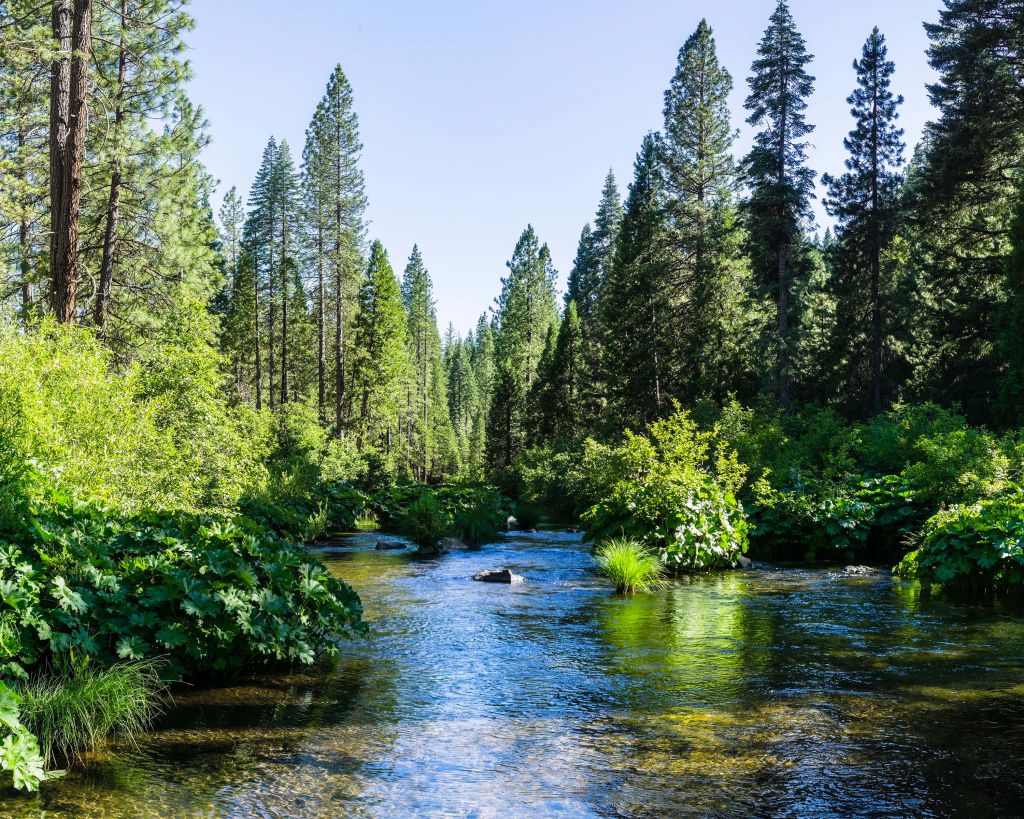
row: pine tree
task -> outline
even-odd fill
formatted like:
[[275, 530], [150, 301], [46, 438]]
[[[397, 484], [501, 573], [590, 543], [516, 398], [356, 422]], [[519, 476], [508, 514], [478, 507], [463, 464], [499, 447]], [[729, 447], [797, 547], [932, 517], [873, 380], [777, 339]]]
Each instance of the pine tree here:
[[475, 449], [474, 434], [478, 420], [483, 421], [482, 402], [471, 360], [473, 343], [471, 339], [462, 340], [454, 337], [453, 330], [445, 347], [445, 367], [450, 421], [459, 455], [459, 462], [464, 474], [478, 478], [482, 449]]
[[53, 5], [52, 29], [56, 54], [51, 64], [50, 123], [49, 137], [50, 141], [50, 295], [53, 312], [60, 323], [74, 323], [77, 319], [77, 300], [80, 275], [79, 264], [79, 236], [88, 112], [89, 71], [92, 60], [92, 0], [60, 1]]
[[[852, 345], [861, 348], [847, 352], [856, 369], [866, 369], [869, 374], [867, 407], [876, 414], [883, 410], [883, 347], [885, 335], [883, 297], [883, 254], [898, 229], [898, 198], [902, 177], [898, 170], [903, 161], [902, 130], [895, 126], [902, 97], [894, 97], [890, 90], [894, 64], [888, 60], [884, 36], [875, 28], [865, 43], [861, 59], [854, 62], [858, 87], [848, 99], [856, 125], [844, 142], [850, 157], [846, 160], [847, 172], [839, 177], [823, 176], [823, 183], [830, 189], [825, 201], [826, 210], [837, 219], [837, 234], [844, 259], [839, 268], [847, 279], [840, 286], [841, 299], [838, 326], [846, 333], [853, 334]], [[865, 305], [871, 314], [864, 321]], [[865, 351], [867, 355], [867, 367], [862, 367]], [[866, 280], [868, 288], [860, 286]]]
[[567, 290], [564, 298], [567, 305], [570, 301], [579, 301], [585, 299], [585, 293], [590, 287], [590, 281], [596, 278], [593, 236], [591, 227], [588, 222], [582, 229], [574, 262], [567, 281]]
[[[184, 93], [190, 74], [188, 63], [180, 56], [184, 50], [183, 35], [194, 26], [192, 20], [183, 10], [184, 0], [117, 0], [112, 5], [98, 4], [94, 12], [97, 95], [106, 104], [93, 106], [93, 116], [99, 113], [106, 121], [93, 123], [92, 176], [107, 181], [96, 189], [102, 198], [88, 204], [97, 214], [97, 238], [90, 243], [100, 247], [92, 309], [93, 321], [101, 335], [107, 335], [113, 300], [115, 279], [128, 290], [137, 288], [152, 260], [136, 246], [135, 239], [151, 226], [149, 200], [161, 185], [169, 196], [180, 195], [168, 173], [169, 157], [188, 155], [188, 174], [197, 180], [203, 176], [197, 156], [205, 141], [203, 118], [185, 113], [193, 110]], [[151, 126], [154, 120], [176, 121], [176, 127], [162, 133]], [[172, 241], [172, 236], [161, 236], [164, 242]]]
[[298, 240], [300, 216], [299, 205], [299, 180], [287, 141], [282, 141], [276, 155], [272, 173], [277, 217], [273, 239], [278, 245], [277, 257], [280, 261], [279, 271], [281, 316], [280, 348], [281, 352], [280, 369], [280, 405], [287, 404], [290, 395], [288, 380], [291, 363], [289, 356], [289, 308], [291, 303], [290, 284], [298, 275]]
[[[273, 286], [280, 261], [276, 254], [275, 232], [278, 219], [278, 204], [274, 182], [274, 171], [277, 161], [278, 145], [272, 136], [266, 146], [249, 196], [249, 213], [243, 229], [243, 246], [252, 266], [252, 336], [255, 356], [254, 387], [257, 410], [263, 406], [263, 380], [261, 348], [268, 350], [270, 396], [273, 396], [274, 375], [273, 354]], [[270, 304], [269, 332], [262, 318], [263, 304]], [[263, 333], [267, 333], [267, 342], [264, 348]]]
[[681, 365], [678, 384], [672, 386], [677, 398], [693, 400], [706, 397], [724, 398], [723, 387], [743, 365], [736, 358], [736, 304], [747, 288], [746, 270], [740, 257], [735, 198], [736, 168], [730, 151], [736, 135], [729, 118], [728, 97], [732, 89], [732, 77], [718, 62], [713, 32], [704, 19], [680, 50], [676, 71], [665, 94], [663, 156], [669, 228], [667, 237], [673, 255], [673, 296], [678, 323], [678, 345], [675, 357]]
[[245, 219], [245, 212], [243, 202], [237, 192], [236, 187], [232, 186], [226, 194], [219, 212], [219, 216], [221, 228], [220, 234], [222, 251], [224, 254], [229, 281], [233, 283], [237, 277], [242, 238], [242, 231]]
[[401, 291], [382, 244], [375, 240], [371, 245], [369, 262], [359, 296], [359, 310], [354, 323], [354, 351], [353, 388], [360, 404], [356, 421], [358, 447], [361, 451], [367, 446], [378, 447], [387, 455], [393, 455], [405, 380], [409, 371], [405, 312], [402, 305]]
[[793, 409], [791, 354], [792, 341], [791, 302], [794, 275], [799, 269], [798, 253], [802, 244], [801, 222], [808, 216], [814, 181], [814, 174], [806, 165], [806, 138], [814, 128], [805, 121], [806, 99], [812, 94], [814, 78], [804, 70], [813, 57], [806, 52], [804, 40], [797, 30], [786, 0], [780, 0], [760, 44], [749, 82], [750, 92], [745, 105], [750, 114], [747, 123], [762, 129], [755, 135], [753, 147], [745, 159], [745, 168], [751, 195], [747, 205], [754, 270], [759, 279], [775, 291], [777, 307], [777, 330], [774, 346], [774, 375], [776, 395], [780, 405], [787, 411]]
[[914, 398], [959, 403], [971, 419], [982, 422], [994, 420], [993, 409], [998, 406], [998, 374], [1001, 368], [998, 319], [1006, 302], [1005, 254], [1009, 251], [1016, 182], [1024, 161], [1021, 139], [1024, 122], [1024, 0], [945, 0], [938, 22], [925, 25], [930, 41], [929, 60], [939, 79], [927, 88], [939, 116], [925, 128], [919, 165], [907, 189], [912, 222], [911, 240], [916, 264], [921, 308], [915, 319], [915, 348], [921, 360], [915, 376]]
[[49, 87], [45, 70], [47, 45], [51, 35], [48, 9], [33, 0], [10, 0], [0, 6], [0, 31], [9, 32], [0, 51], [0, 202], [0, 255], [10, 260], [10, 279], [19, 283], [21, 319], [25, 324], [38, 309], [37, 289], [42, 285], [46, 269], [48, 164], [47, 140]]
[[498, 365], [495, 375], [489, 413], [486, 422], [486, 464], [489, 475], [502, 485], [508, 480], [510, 472], [524, 444], [524, 418], [525, 396], [524, 384], [520, 372], [507, 360]]
[[575, 302], [570, 301], [566, 308], [557, 336], [557, 340], [548, 377], [551, 385], [549, 396], [550, 429], [553, 440], [574, 441], [582, 435], [587, 419], [582, 397], [587, 382], [586, 363], [584, 356], [583, 336]]
[[1024, 185], [1018, 195], [1010, 236], [1012, 249], [1005, 259], [1005, 286], [1008, 298], [1001, 316], [1000, 351], [1006, 364], [1000, 383], [1000, 406], [1002, 419], [1008, 423], [1019, 425], [1024, 424], [1024, 336]]
[[550, 253], [546, 245], [540, 245], [532, 226], [527, 226], [517, 243], [512, 259], [507, 264], [510, 274], [502, 280], [502, 290], [498, 302], [497, 320], [499, 329], [495, 341], [498, 361], [507, 364], [518, 373], [526, 390], [531, 386], [537, 374], [538, 366], [549, 328], [558, 316], [554, 294], [555, 272], [551, 264]]
[[628, 425], [640, 428], [660, 416], [668, 405], [668, 395], [665, 390], [666, 377], [672, 362], [672, 321], [670, 293], [670, 260], [666, 251], [667, 224], [660, 156], [660, 140], [656, 134], [648, 134], [634, 163], [634, 179], [630, 187], [618, 240], [612, 276], [605, 282], [601, 298], [602, 323], [617, 330], [605, 336], [605, 358], [615, 365], [607, 367], [609, 421], [616, 430]]
[[539, 360], [536, 377], [526, 395], [524, 426], [533, 443], [550, 443], [554, 441], [556, 420], [553, 402], [556, 392], [555, 354], [558, 336], [558, 326], [553, 323], [548, 329], [543, 351]]
[[366, 229], [364, 215], [367, 203], [362, 172], [358, 165], [361, 148], [351, 86], [341, 67], [337, 66], [329, 80], [327, 88], [307, 132], [307, 146], [304, 155], [308, 193], [317, 200], [317, 212], [323, 214], [323, 238], [325, 260], [332, 285], [333, 323], [334, 414], [338, 437], [343, 436], [350, 402], [346, 382], [352, 345], [348, 332], [358, 291]]
[[433, 286], [418, 246], [414, 246], [403, 275], [402, 297], [407, 317], [407, 334], [411, 367], [408, 436], [414, 476], [423, 481], [457, 472], [456, 446], [449, 408], [449, 398], [433, 296]]

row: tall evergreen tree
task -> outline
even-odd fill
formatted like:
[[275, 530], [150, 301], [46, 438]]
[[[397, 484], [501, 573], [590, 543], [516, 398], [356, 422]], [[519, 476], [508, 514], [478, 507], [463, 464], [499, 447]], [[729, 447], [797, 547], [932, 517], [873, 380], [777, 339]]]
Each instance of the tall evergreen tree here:
[[846, 357], [863, 362], [866, 352], [867, 366], [869, 377], [867, 406], [873, 414], [883, 410], [883, 348], [885, 336], [883, 294], [883, 253], [898, 229], [898, 197], [902, 176], [899, 169], [903, 162], [902, 130], [895, 125], [902, 97], [894, 97], [890, 89], [894, 65], [888, 58], [884, 37], [876, 27], [866, 41], [860, 60], [854, 61], [858, 87], [846, 101], [852, 106], [855, 127], [843, 142], [850, 156], [846, 161], [847, 172], [839, 177], [823, 176], [823, 183], [830, 189], [824, 206], [837, 220], [837, 238], [845, 258], [840, 268], [847, 280], [840, 285], [841, 299], [838, 326], [858, 349], [849, 351]]
[[1005, 362], [1005, 369], [1002, 374], [1000, 386], [1000, 415], [1004, 422], [1020, 425], [1024, 425], [1024, 271], [1024, 183], [1017, 200], [1010, 236], [1012, 249], [1006, 258], [1006, 283], [1007, 301], [1001, 316], [1000, 352]]
[[368, 445], [379, 448], [387, 455], [393, 455], [404, 385], [409, 373], [406, 322], [399, 285], [382, 244], [376, 240], [371, 245], [369, 262], [359, 296], [359, 310], [354, 325], [354, 355], [353, 386], [359, 402], [356, 421], [357, 445], [361, 450]]
[[915, 349], [921, 350], [921, 365], [915, 375], [914, 398], [958, 402], [974, 421], [991, 421], [997, 403], [1001, 309], [1011, 295], [1006, 292], [1005, 258], [1009, 250], [1016, 184], [1024, 164], [1024, 0], [945, 0], [937, 22], [925, 25], [930, 40], [929, 60], [939, 79], [927, 88], [940, 116], [925, 128], [921, 165], [908, 186], [913, 228], [910, 238], [920, 279], [919, 290], [925, 295], [916, 323]]
[[780, 404], [786, 411], [793, 408], [791, 359], [792, 305], [793, 274], [799, 270], [799, 255], [802, 243], [802, 222], [809, 214], [809, 203], [814, 183], [814, 174], [806, 165], [807, 137], [814, 128], [805, 121], [806, 99], [812, 94], [814, 78], [804, 70], [813, 57], [806, 51], [804, 39], [797, 30], [786, 0], [779, 0], [757, 52], [749, 82], [750, 92], [745, 105], [750, 114], [747, 123], [760, 129], [745, 160], [745, 168], [751, 195], [747, 205], [754, 270], [761, 281], [775, 291], [777, 308], [777, 331], [773, 346], [775, 391]]
[[242, 232], [245, 219], [245, 212], [242, 200], [238, 194], [236, 187], [232, 186], [226, 194], [219, 212], [221, 245], [230, 282], [234, 282], [238, 274], [239, 257], [241, 252]]
[[45, 286], [48, 216], [46, 205], [49, 178], [48, 163], [48, 85], [46, 73], [46, 46], [51, 36], [48, 9], [33, 0], [10, 0], [0, 6], [0, 31], [9, 32], [0, 51], [0, 256], [9, 260], [10, 278], [17, 282], [23, 324], [38, 310], [38, 289]]
[[326, 248], [326, 261], [333, 287], [333, 327], [334, 411], [337, 434], [343, 437], [350, 398], [347, 393], [347, 376], [352, 343], [348, 331], [353, 319], [353, 308], [358, 292], [366, 228], [364, 215], [367, 203], [363, 175], [358, 163], [362, 146], [360, 142], [351, 86], [341, 67], [336, 66], [308, 131], [305, 158], [307, 184], [316, 197], [325, 216], [323, 232]]
[[629, 189], [612, 274], [606, 281], [602, 293], [602, 323], [617, 330], [606, 334], [605, 357], [614, 364], [605, 369], [608, 382], [609, 421], [615, 429], [630, 425], [640, 428], [658, 417], [669, 404], [665, 389], [666, 375], [672, 365], [672, 315], [670, 293], [671, 264], [666, 249], [667, 224], [659, 137], [655, 134], [647, 134], [634, 164], [634, 179]]
[[703, 397], [724, 398], [723, 386], [738, 375], [736, 324], [737, 302], [747, 288], [746, 269], [740, 257], [735, 197], [736, 167], [730, 151], [736, 135], [729, 118], [728, 97], [732, 89], [732, 76], [719, 64], [711, 28], [704, 19], [680, 50], [676, 71], [665, 94], [663, 156], [669, 226], [668, 237], [673, 259], [673, 297], [678, 323], [678, 347], [675, 357], [681, 366], [680, 383], [672, 386], [677, 398], [692, 400]]
[[531, 225], [526, 227], [517, 244], [511, 260], [507, 263], [509, 274], [502, 281], [502, 290], [498, 300], [496, 350], [498, 360], [511, 366], [528, 389], [536, 377], [548, 330], [557, 317], [554, 291], [555, 275], [547, 245], [541, 246]]
[[407, 429], [413, 476], [424, 481], [457, 471], [456, 447], [448, 403], [448, 395], [431, 278], [425, 266], [418, 246], [414, 246], [404, 272], [402, 284], [402, 297], [407, 317], [407, 333], [411, 371]]
[[[272, 136], [265, 147], [260, 165], [250, 191], [248, 216], [243, 229], [243, 246], [251, 265], [252, 275], [252, 336], [255, 356], [254, 375], [254, 390], [257, 409], [263, 406], [262, 348], [268, 350], [270, 396], [273, 407], [274, 374], [272, 353], [273, 347], [273, 325], [272, 312], [268, 323], [263, 321], [262, 314], [263, 306], [268, 304], [273, 311], [273, 287], [280, 260], [276, 254], [275, 231], [278, 218], [278, 203], [274, 182], [274, 171], [277, 161], [278, 145]], [[263, 339], [264, 333], [268, 334], [265, 345]]]
[[557, 340], [548, 377], [551, 385], [548, 393], [551, 432], [554, 439], [570, 441], [578, 439], [584, 431], [584, 426], [587, 421], [586, 408], [582, 401], [582, 395], [587, 382], [582, 330], [575, 303], [571, 300], [566, 308], [557, 335]]

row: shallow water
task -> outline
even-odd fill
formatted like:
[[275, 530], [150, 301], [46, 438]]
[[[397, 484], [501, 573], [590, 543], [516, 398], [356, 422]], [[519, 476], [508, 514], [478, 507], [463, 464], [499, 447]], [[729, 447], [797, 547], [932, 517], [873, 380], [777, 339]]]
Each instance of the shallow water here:
[[[178, 692], [174, 708], [139, 749], [115, 748], [33, 797], [0, 797], [2, 816], [230, 816], [234, 817], [451, 816], [1012, 816], [1024, 814], [1024, 674], [1024, 609], [955, 605], [923, 597], [918, 587], [883, 574], [861, 577], [826, 569], [763, 569], [676, 581], [658, 592], [627, 598], [611, 595], [578, 535], [545, 533], [508, 537], [477, 552], [455, 552], [433, 561], [373, 549], [376, 534], [355, 535], [319, 554], [361, 593], [372, 625], [372, 640], [343, 645], [343, 657], [332, 668], [247, 680], [213, 689]], [[512, 587], [471, 582], [479, 569], [505, 566], [527, 577], [527, 583]]]

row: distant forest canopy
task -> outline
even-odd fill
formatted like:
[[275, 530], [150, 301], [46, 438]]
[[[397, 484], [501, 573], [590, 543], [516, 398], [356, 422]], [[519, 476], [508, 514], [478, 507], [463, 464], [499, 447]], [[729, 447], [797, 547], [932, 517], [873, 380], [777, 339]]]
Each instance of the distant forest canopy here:
[[[515, 244], [495, 307], [464, 335], [438, 329], [429, 263], [416, 248], [400, 263], [366, 233], [366, 195], [354, 91], [340, 66], [332, 73], [300, 147], [270, 138], [247, 198], [231, 188], [216, 219], [208, 203], [215, 184], [198, 159], [207, 138], [203, 115], [186, 96], [185, 39], [193, 25], [183, 0], [7, 0], [0, 8], [0, 246], [6, 321], [26, 329], [43, 320], [90, 326], [126, 370], [140, 361], [148, 339], [182, 334], [223, 354], [223, 389], [233, 402], [279, 413], [299, 404], [377, 469], [423, 481], [501, 476], [531, 446], [618, 436], [683, 408], [715, 403], [772, 404], [785, 413], [815, 403], [861, 420], [905, 401], [959, 405], [972, 421], [1000, 428], [1024, 425], [1024, 0], [946, 0], [937, 20], [926, 24], [937, 82], [926, 89], [898, 89], [883, 32], [869, 31], [850, 72], [850, 126], [845, 173], [820, 178], [805, 155], [814, 126], [804, 115], [814, 89], [813, 60], [785, 1], [777, 3], [750, 69], [744, 115], [756, 134], [747, 156], [734, 155], [735, 113], [726, 105], [735, 77], [718, 61], [712, 29], [702, 20], [682, 47], [664, 98], [664, 129], [643, 136], [624, 200], [610, 172], [592, 222], [583, 227], [564, 302], [559, 304], [550, 251], [529, 225]], [[899, 124], [900, 92], [928, 93], [939, 114], [917, 146], [905, 146]], [[810, 201], [820, 196], [836, 225], [820, 239], [812, 233]]]

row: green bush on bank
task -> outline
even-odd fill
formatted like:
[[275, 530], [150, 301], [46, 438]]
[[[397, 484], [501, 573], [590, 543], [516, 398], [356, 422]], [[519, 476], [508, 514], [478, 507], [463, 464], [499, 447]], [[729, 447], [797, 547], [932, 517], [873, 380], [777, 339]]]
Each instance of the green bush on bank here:
[[491, 540], [504, 529], [513, 504], [492, 485], [471, 483], [452, 483], [429, 487], [417, 484], [400, 484], [380, 491], [373, 498], [370, 505], [381, 528], [408, 536], [424, 551], [432, 551], [442, 537], [452, 537], [472, 546], [479, 546]]
[[26, 334], [0, 325], [0, 448], [8, 468], [30, 465], [50, 482], [67, 487], [84, 500], [97, 501], [128, 514], [140, 510], [199, 511], [232, 509], [242, 496], [262, 491], [269, 479], [265, 465], [274, 435], [269, 415], [243, 407], [231, 407], [223, 397], [220, 359], [208, 342], [209, 326], [183, 310], [176, 337], [155, 337], [144, 352], [146, 366], [136, 364], [121, 371], [115, 368], [111, 352], [87, 329], [60, 326], [46, 322]]
[[108, 666], [125, 659], [166, 658], [166, 673], [173, 678], [223, 672], [248, 666], [291, 662], [312, 663], [318, 654], [336, 654], [334, 636], [364, 632], [358, 595], [305, 551], [248, 522], [228, 516], [158, 513], [118, 516], [106, 508], [55, 493], [44, 501], [29, 501], [23, 526], [0, 533], [0, 675], [25, 678], [30, 668], [54, 664], [73, 650]]
[[864, 423], [850, 423], [831, 410], [809, 407], [788, 417], [773, 409], [744, 408], [732, 402], [709, 414], [721, 427], [723, 436], [750, 468], [751, 481], [740, 491], [751, 520], [752, 549], [758, 556], [776, 558], [851, 558], [860, 551], [882, 558], [900, 553], [909, 537], [942, 507], [994, 498], [1013, 489], [1023, 463], [1019, 440], [968, 426], [957, 412], [930, 404], [897, 407]]
[[894, 570], [897, 574], [918, 579], [927, 584], [935, 584], [951, 589], [974, 593], [1024, 589], [1024, 489], [1018, 488], [1012, 495], [969, 505], [959, 505], [940, 512], [928, 520], [923, 529], [919, 547], [904, 557]]
[[736, 566], [748, 545], [746, 515], [735, 493], [743, 483], [746, 471], [733, 452], [727, 450], [717, 428], [702, 431], [685, 411], [677, 411], [674, 415], [650, 425], [647, 437], [627, 432], [624, 444], [608, 451], [606, 467], [598, 473], [611, 484], [603, 498], [583, 515], [588, 537], [598, 543], [617, 536], [633, 540], [658, 553], [668, 572], [708, 570]]

